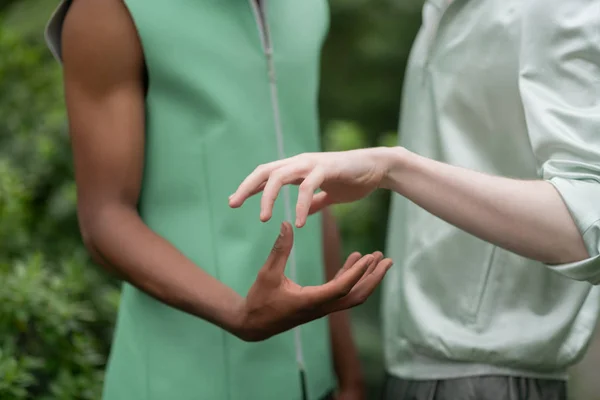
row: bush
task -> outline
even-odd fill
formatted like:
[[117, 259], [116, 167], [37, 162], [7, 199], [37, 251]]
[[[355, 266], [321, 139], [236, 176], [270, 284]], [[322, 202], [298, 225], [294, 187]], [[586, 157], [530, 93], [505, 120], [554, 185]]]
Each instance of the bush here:
[[75, 193], [62, 98], [60, 70], [41, 43], [28, 41], [0, 27], [0, 94], [0, 194], [0, 295], [0, 399], [98, 399], [118, 300], [117, 286], [90, 263], [79, 239], [75, 211]]

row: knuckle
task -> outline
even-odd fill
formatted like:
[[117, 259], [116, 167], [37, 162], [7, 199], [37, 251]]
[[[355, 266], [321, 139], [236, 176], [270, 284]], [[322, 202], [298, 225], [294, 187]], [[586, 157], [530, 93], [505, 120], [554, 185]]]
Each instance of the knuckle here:
[[368, 295], [364, 292], [359, 292], [353, 297], [352, 302], [354, 306], [358, 306], [364, 304], [368, 297]]
[[277, 241], [275, 243], [272, 248], [271, 253], [275, 254], [279, 254], [283, 252], [283, 248], [282, 239], [280, 236]]
[[283, 179], [283, 173], [279, 170], [275, 170], [270, 174], [269, 179], [274, 182], [277, 183], [281, 182]]
[[257, 274], [257, 280], [262, 281], [266, 280], [269, 276], [269, 272], [267, 268], [261, 268]]
[[255, 168], [254, 173], [259, 174], [263, 173], [266, 169], [266, 165], [264, 164], [260, 164]]
[[271, 250], [272, 253], [278, 254], [285, 253], [286, 249], [289, 247], [289, 243], [286, 243], [286, 239], [284, 235], [283, 234], [279, 234], [279, 235], [273, 246]]
[[338, 295], [340, 298], [343, 297], [347, 296], [350, 293], [351, 289], [352, 288], [346, 285], [341, 287], [340, 288], [338, 291]]
[[302, 192], [311, 192], [312, 190], [311, 184], [304, 180], [299, 186], [299, 190]]

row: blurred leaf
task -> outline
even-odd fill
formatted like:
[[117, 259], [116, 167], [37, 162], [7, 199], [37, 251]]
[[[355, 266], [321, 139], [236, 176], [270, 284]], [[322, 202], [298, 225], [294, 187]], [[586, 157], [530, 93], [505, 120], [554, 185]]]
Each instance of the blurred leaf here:
[[[0, 283], [0, 399], [98, 399], [118, 301], [118, 291], [115, 284], [90, 263], [79, 238], [76, 214], [76, 197], [68, 138], [65, 131], [65, 117], [60, 69], [40, 40], [30, 40], [19, 19], [13, 15], [12, 23], [0, 25], [0, 87]], [[22, 13], [23, 18], [37, 7], [27, 1], [15, 5]]]
[[[28, 38], [42, 40], [43, 36], [43, 28], [47, 22], [51, 14], [58, 4], [57, 0], [22, 0], [18, 1], [10, 1], [6, 6], [7, 9], [4, 23], [6, 28], [16, 31], [22, 36]], [[3, 9], [0, 5], [0, 11]]]

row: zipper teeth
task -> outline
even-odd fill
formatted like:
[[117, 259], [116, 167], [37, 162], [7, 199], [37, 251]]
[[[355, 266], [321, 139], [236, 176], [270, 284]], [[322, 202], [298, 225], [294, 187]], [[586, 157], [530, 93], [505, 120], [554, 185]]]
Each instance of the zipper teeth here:
[[[273, 51], [266, 14], [267, 4], [267, 0], [263, 0], [263, 17], [262, 19], [255, 0], [249, 0], [257, 23], [260, 37], [263, 48], [267, 61], [269, 79], [270, 93], [277, 143], [278, 158], [281, 159], [285, 158], [285, 151], [283, 133], [280, 113], [275, 70], [273, 59]], [[300, 327], [294, 327], [294, 332], [296, 361], [301, 371], [304, 371], [304, 361]], [[285, 185], [283, 189], [284, 211], [285, 217], [288, 222], [292, 223], [291, 196], [289, 186]], [[297, 268], [295, 246], [293, 244], [289, 259], [290, 267], [290, 277], [296, 282]]]

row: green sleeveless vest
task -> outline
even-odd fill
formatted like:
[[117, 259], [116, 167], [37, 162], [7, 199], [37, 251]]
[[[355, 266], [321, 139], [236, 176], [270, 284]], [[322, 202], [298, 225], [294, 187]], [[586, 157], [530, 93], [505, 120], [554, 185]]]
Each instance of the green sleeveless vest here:
[[[272, 222], [263, 225], [259, 220], [259, 198], [252, 199], [241, 209], [233, 210], [228, 207], [228, 197], [247, 174], [260, 164], [299, 153], [319, 150], [317, 103], [320, 49], [328, 26], [327, 0], [264, 0], [264, 25], [259, 11], [252, 0], [124, 0], [130, 11], [143, 45], [149, 80], [146, 108], [146, 163], [139, 209], [143, 219], [150, 228], [168, 240], [199, 266], [242, 295], [247, 293], [278, 234], [280, 221], [291, 220], [295, 189], [290, 189], [277, 202]], [[125, 283], [105, 383], [104, 400], [301, 400], [304, 396], [299, 370], [305, 370], [305, 394], [308, 399], [317, 400], [334, 389], [327, 322], [322, 319], [260, 343], [246, 343], [208, 323], [162, 304]], [[295, 248], [286, 272], [301, 285], [318, 285], [324, 280], [319, 217], [312, 217], [305, 228], [296, 231]], [[60, 25], [58, 20], [49, 27]]]

